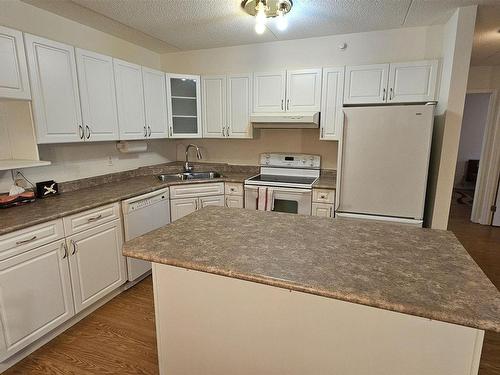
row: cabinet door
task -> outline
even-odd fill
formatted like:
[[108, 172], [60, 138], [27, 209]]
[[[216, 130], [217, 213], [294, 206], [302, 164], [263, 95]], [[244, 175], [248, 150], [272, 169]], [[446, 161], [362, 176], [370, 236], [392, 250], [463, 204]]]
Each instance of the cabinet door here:
[[224, 199], [224, 195], [220, 195], [218, 196], [214, 196], [200, 197], [199, 200], [199, 209], [209, 206], [217, 206], [224, 207], [225, 203]]
[[253, 112], [281, 112], [285, 111], [285, 97], [286, 75], [286, 71], [280, 71], [282, 72], [254, 73], [253, 86]]
[[252, 74], [236, 74], [227, 76], [227, 131], [230, 138], [253, 138], [253, 128], [250, 121], [252, 94]]
[[378, 64], [374, 65], [352, 66], [346, 66], [345, 79], [344, 104], [382, 103], [387, 101], [387, 89], [389, 68], [389, 64]]
[[80, 312], [124, 283], [127, 279], [126, 272], [125, 259], [121, 253], [123, 238], [120, 220], [116, 220], [72, 236], [67, 239], [68, 243], [72, 287], [76, 312]]
[[25, 347], [64, 322], [74, 315], [68, 263], [64, 246], [64, 240], [59, 240], [0, 262], [0, 362]]
[[167, 92], [169, 120], [169, 136], [172, 138], [202, 138], [201, 118], [200, 81], [200, 76], [190, 75], [167, 74]]
[[90, 141], [110, 141], [119, 139], [118, 117], [117, 112], [113, 66], [113, 61], [111, 57], [80, 49], [76, 49], [76, 54], [82, 112], [85, 140]]
[[168, 138], [168, 133], [167, 99], [166, 90], [166, 80], [165, 73], [155, 70], [143, 67], [142, 66], [143, 83], [144, 87], [145, 115], [148, 138]]
[[79, 142], [83, 140], [83, 132], [74, 47], [31, 35], [25, 33], [25, 39], [32, 93], [34, 121], [37, 133], [37, 143], [45, 143]]
[[316, 203], [312, 203], [312, 216], [326, 217], [329, 218], [333, 217], [333, 205], [331, 204]]
[[223, 138], [227, 137], [226, 128], [226, 76], [206, 76], [201, 78], [202, 100], [202, 113], [203, 135], [204, 138]]
[[325, 140], [340, 140], [344, 120], [344, 116], [342, 108], [343, 101], [344, 79], [344, 67], [339, 67], [337, 68], [325, 68], [323, 71], [323, 77], [322, 100], [320, 126], [320, 139]]
[[301, 70], [287, 71], [286, 98], [286, 112], [316, 112], [320, 110], [321, 98], [321, 87], [322, 69], [305, 69]]
[[422, 102], [435, 100], [436, 85], [438, 64], [437, 60], [424, 61], [401, 63], [390, 64], [388, 102]]
[[120, 140], [146, 139], [147, 133], [145, 115], [143, 86], [141, 66], [129, 63], [121, 60], [113, 59], [115, 75], [118, 115], [120, 135]]
[[171, 220], [172, 222], [185, 216], [197, 210], [198, 206], [198, 198], [194, 197], [196, 198], [191, 198], [173, 199], [170, 201], [171, 215]]
[[0, 26], [0, 98], [29, 99], [31, 98], [26, 60], [22, 33], [19, 31]]
[[235, 196], [229, 195], [225, 197], [225, 206], [229, 208], [243, 208], [243, 196]]

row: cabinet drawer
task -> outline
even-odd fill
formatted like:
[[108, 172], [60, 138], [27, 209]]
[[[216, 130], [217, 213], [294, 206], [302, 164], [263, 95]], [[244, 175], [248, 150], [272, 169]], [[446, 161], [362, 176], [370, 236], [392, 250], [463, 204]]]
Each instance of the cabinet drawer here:
[[170, 199], [183, 198], [196, 197], [200, 196], [213, 195], [220, 195], [224, 194], [224, 183], [220, 182], [221, 183], [209, 183], [191, 184], [171, 186], [170, 189]]
[[20, 254], [26, 251], [49, 243], [55, 241], [64, 237], [64, 231], [62, 219], [60, 219], [37, 225], [0, 236], [0, 260], [8, 258], [12, 256]]
[[243, 196], [243, 184], [237, 183], [225, 183], [225, 195], [232, 195]]
[[313, 189], [313, 193], [312, 200], [314, 202], [324, 203], [328, 203], [333, 204], [335, 200], [335, 190], [323, 189]]
[[334, 208], [333, 204], [317, 203], [312, 203], [312, 216], [326, 217], [329, 218], [334, 217]]
[[104, 206], [89, 210], [63, 218], [64, 222], [64, 228], [66, 236], [68, 236], [97, 226], [115, 219], [120, 218], [119, 203], [115, 203], [110, 205]]

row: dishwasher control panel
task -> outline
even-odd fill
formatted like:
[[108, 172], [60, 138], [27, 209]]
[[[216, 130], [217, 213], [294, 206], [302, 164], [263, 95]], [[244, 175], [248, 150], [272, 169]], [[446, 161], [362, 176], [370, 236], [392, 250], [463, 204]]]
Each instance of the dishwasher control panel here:
[[169, 194], [168, 189], [164, 189], [164, 190], [152, 192], [152, 193], [141, 196], [138, 200], [133, 198], [123, 202], [126, 206], [126, 212], [130, 212], [138, 210], [155, 204], [162, 201], [169, 199]]

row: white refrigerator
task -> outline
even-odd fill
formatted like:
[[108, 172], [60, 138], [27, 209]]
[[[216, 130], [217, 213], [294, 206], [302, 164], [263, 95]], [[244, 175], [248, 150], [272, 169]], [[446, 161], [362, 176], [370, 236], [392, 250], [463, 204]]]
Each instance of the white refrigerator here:
[[401, 105], [399, 106], [344, 107], [345, 121], [339, 155], [339, 180], [337, 198], [339, 202], [337, 210], [338, 216], [344, 216], [404, 222], [422, 226], [433, 124], [434, 105]]

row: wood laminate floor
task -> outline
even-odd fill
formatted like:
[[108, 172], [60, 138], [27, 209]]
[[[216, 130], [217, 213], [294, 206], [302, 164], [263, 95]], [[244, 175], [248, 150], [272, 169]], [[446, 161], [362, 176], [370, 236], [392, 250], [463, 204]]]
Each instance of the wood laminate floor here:
[[[152, 283], [150, 277], [126, 291], [44, 346], [10, 369], [4, 375], [15, 375], [118, 374], [124, 375], [131, 374], [158, 374], [157, 353], [156, 349]], [[469, 223], [470, 206], [453, 203], [451, 212], [449, 229], [453, 231], [475, 260], [496, 286], [500, 288], [500, 229]], [[486, 333], [480, 366], [479, 375], [500, 375], [500, 334]]]

